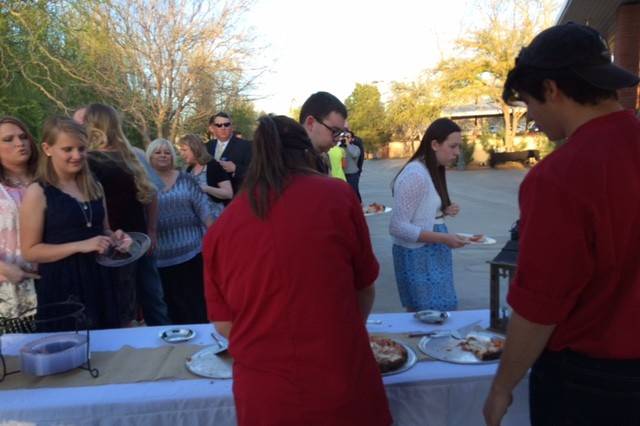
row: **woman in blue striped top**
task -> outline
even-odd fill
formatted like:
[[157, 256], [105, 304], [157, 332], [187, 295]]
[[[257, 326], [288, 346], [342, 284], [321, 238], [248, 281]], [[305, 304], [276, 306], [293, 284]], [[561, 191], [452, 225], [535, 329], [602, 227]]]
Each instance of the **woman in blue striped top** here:
[[216, 218], [211, 216], [212, 208], [210, 200], [200, 188], [196, 180], [186, 172], [176, 170], [175, 165], [176, 153], [169, 140], [157, 139], [147, 147], [147, 158], [162, 180], [164, 185], [158, 196], [159, 211], [158, 218], [158, 244], [156, 252], [158, 269], [162, 280], [165, 298], [169, 312], [169, 316], [174, 324], [186, 324], [207, 322], [203, 285], [201, 247], [202, 240], [207, 228]]

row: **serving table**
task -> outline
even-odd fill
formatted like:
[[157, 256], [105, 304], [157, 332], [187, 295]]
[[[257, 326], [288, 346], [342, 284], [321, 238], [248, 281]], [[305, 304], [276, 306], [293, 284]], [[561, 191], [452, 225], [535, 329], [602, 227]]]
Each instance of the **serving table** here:
[[[230, 380], [194, 379], [190, 380], [167, 380], [139, 383], [102, 385], [78, 387], [3, 390], [0, 382], [0, 425], [146, 425], [150, 426], [167, 425], [235, 425], [235, 413]], [[396, 425], [448, 426], [467, 425], [471, 426], [482, 425], [482, 406], [498, 364], [458, 365], [435, 361], [422, 361], [406, 372], [383, 377], [392, 414]], [[370, 332], [391, 333], [459, 328], [480, 320], [482, 326], [489, 326], [489, 310], [453, 311], [450, 318], [441, 326], [423, 324], [407, 313], [373, 314], [367, 327]], [[135, 328], [91, 331], [91, 351], [116, 351], [126, 345], [136, 348], [150, 348], [170, 345], [159, 338], [160, 331], [167, 327], [141, 327]], [[527, 384], [525, 379], [515, 390], [513, 403], [502, 425], [529, 425]], [[2, 350], [5, 355], [17, 355], [24, 344], [44, 335], [8, 334], [1, 337]], [[214, 329], [210, 324], [188, 326], [198, 333], [189, 343], [208, 346], [214, 344], [210, 334]], [[87, 374], [80, 370], [76, 374]]]

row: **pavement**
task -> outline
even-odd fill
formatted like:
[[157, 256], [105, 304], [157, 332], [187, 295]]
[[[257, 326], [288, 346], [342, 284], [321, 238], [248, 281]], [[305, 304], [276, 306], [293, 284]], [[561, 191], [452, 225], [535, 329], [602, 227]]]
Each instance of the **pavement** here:
[[[519, 185], [527, 174], [527, 169], [482, 169], [465, 171], [451, 170], [447, 171], [447, 182], [452, 201], [458, 203], [462, 209], [456, 218], [447, 218], [446, 223], [450, 232], [462, 232], [485, 235], [497, 239], [497, 244], [486, 246], [470, 246], [454, 250], [453, 260], [454, 270], [454, 281], [459, 301], [459, 309], [489, 309], [489, 266], [487, 262], [494, 258], [509, 238], [509, 230], [519, 215], [517, 202]], [[392, 252], [392, 242], [388, 230], [391, 213], [367, 217], [373, 248], [380, 265], [380, 275], [376, 282], [376, 299], [373, 312], [380, 313], [404, 311], [399, 299], [394, 274]], [[365, 160], [360, 183], [360, 190], [365, 205], [375, 202], [393, 207], [393, 200], [391, 194], [391, 181], [407, 160]]]

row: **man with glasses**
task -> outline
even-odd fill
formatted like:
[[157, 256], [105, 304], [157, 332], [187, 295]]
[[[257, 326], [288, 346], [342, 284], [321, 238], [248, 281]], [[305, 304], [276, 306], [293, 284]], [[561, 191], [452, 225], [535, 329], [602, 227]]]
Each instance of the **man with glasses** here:
[[233, 130], [232, 121], [229, 115], [224, 112], [219, 112], [209, 119], [209, 124], [208, 129], [213, 138], [208, 142], [207, 150], [229, 175], [235, 195], [237, 193], [248, 168], [251, 158], [251, 147], [248, 141], [239, 138], [233, 135]]
[[[317, 92], [309, 97], [304, 103], [301, 109], [299, 121], [306, 131], [310, 139], [313, 146], [318, 153], [325, 154], [335, 145], [343, 132], [347, 115], [347, 111], [345, 105], [335, 96], [327, 92]], [[320, 165], [320, 167], [325, 173], [329, 170], [326, 165]]]

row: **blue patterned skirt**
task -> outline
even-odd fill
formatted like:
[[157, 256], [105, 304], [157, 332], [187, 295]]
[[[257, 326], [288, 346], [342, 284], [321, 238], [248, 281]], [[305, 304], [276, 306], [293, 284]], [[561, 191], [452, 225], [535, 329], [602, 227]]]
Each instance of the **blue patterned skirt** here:
[[[419, 310], [429, 309], [444, 310], [457, 310], [457, 298], [453, 282], [452, 257], [451, 249], [444, 244], [427, 244], [422, 247], [414, 249], [407, 248], [397, 245], [393, 245], [393, 255], [395, 274], [401, 302], [405, 308]], [[447, 227], [443, 224], [435, 224], [433, 230], [435, 232], [448, 233]]]

